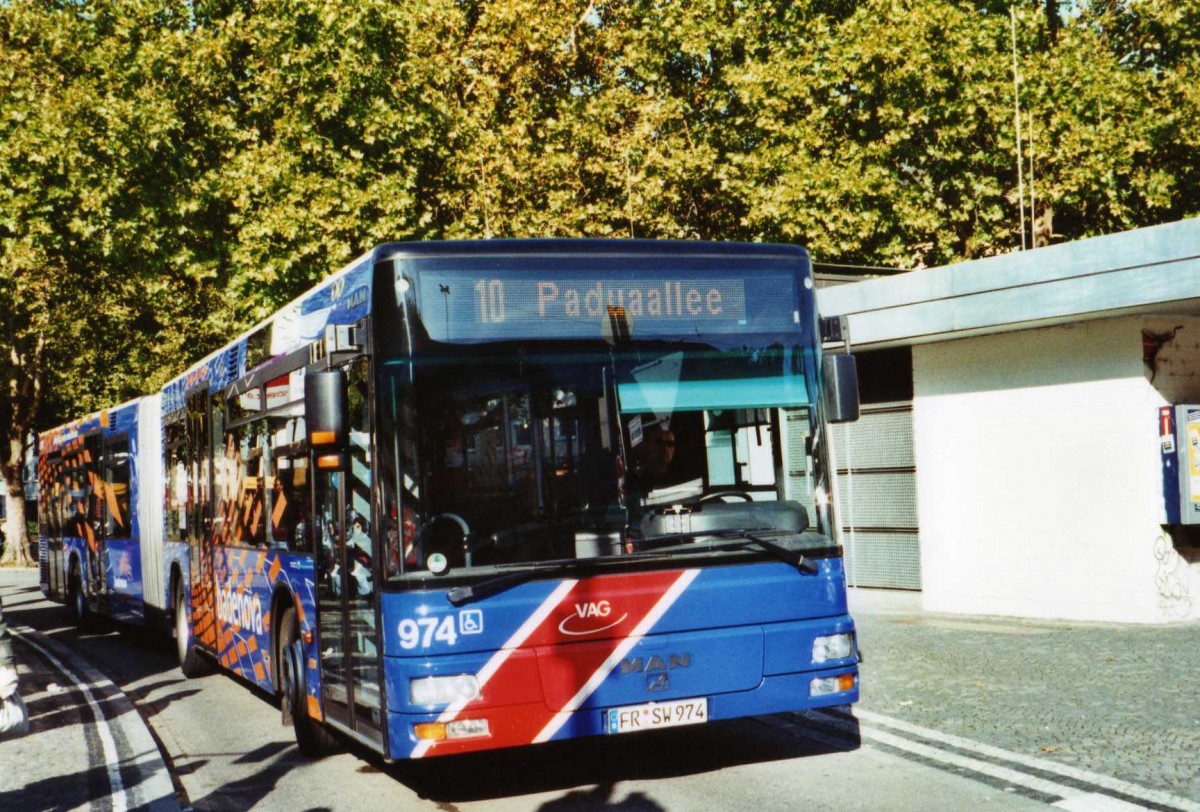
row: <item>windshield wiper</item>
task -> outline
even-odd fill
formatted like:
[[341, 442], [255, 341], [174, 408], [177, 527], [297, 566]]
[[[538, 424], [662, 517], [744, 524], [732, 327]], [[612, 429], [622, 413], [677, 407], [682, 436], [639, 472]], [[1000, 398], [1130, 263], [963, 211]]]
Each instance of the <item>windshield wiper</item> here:
[[[715, 537], [720, 540], [701, 547], [691, 542], [645, 551], [642, 555], [656, 555], [705, 550], [730, 551], [752, 544], [807, 574], [815, 574], [820, 570], [817, 562], [800, 552], [758, 535], [753, 531], [723, 531], [676, 534], [656, 537], [648, 540], [690, 541], [703, 536]], [[552, 566], [535, 567], [501, 575], [473, 584], [455, 587], [447, 591], [447, 598], [452, 605], [459, 606], [489, 597], [538, 577], [556, 574], [583, 567], [592, 567], [602, 562], [610, 564], [624, 560], [629, 561], [629, 556], [598, 559], [583, 559], [562, 561]]]
[[807, 557], [798, 551], [786, 547], [768, 539], [746, 532], [745, 538], [787, 563], [791, 564], [802, 572], [809, 574], [816, 574], [820, 568], [813, 559]]
[[455, 587], [448, 590], [447, 596], [451, 605], [458, 606], [486, 598], [543, 575], [560, 573], [582, 566], [595, 565], [595, 561], [591, 559], [565, 561], [549, 567], [535, 567], [493, 577], [474, 584]]
[[[667, 540], [688, 542], [706, 536], [719, 538], [720, 541], [707, 544], [702, 548], [708, 550], [727, 551], [743, 548], [749, 543], [753, 544], [807, 574], [815, 574], [820, 569], [815, 561], [799, 552], [755, 533], [760, 532], [774, 532], [764, 528], [763, 531], [745, 530], [734, 530], [685, 533], [654, 537], [642, 541], [658, 541]], [[645, 551], [649, 554], [676, 553], [680, 552], [697, 551], [697, 546], [691, 542]]]

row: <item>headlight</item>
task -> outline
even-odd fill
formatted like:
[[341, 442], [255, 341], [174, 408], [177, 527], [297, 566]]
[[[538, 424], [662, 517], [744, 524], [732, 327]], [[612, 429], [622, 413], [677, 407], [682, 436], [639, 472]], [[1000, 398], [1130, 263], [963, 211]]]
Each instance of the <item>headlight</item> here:
[[471, 701], [480, 697], [480, 690], [478, 681], [474, 675], [453, 675], [455, 676], [427, 677], [410, 680], [410, 700], [415, 705], [445, 705], [461, 701]]
[[812, 663], [823, 663], [830, 660], [838, 660], [848, 658], [854, 655], [854, 633], [842, 633], [838, 634], [818, 637], [813, 641], [812, 658]]

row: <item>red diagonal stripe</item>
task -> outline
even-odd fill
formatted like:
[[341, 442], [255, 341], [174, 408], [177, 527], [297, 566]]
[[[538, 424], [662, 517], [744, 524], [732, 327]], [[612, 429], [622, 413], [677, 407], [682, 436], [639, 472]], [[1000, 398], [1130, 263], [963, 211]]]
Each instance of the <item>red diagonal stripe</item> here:
[[[443, 714], [442, 722], [458, 718], [488, 718], [492, 734], [487, 738], [437, 742], [427, 750], [442, 754], [530, 744], [570, 698], [575, 697], [597, 670], [659, 602], [682, 574], [678, 570], [592, 578], [577, 582], [518, 647], [522, 656], [509, 656], [481, 688], [482, 698], [466, 705], [457, 714]], [[555, 658], [553, 671], [565, 677], [545, 687], [542, 703], [520, 707], [517, 713], [513, 705], [529, 699], [529, 683], [536, 658], [530, 649], [538, 649], [537, 656]], [[590, 645], [571, 645], [586, 641]], [[589, 629], [603, 630], [586, 634]]]

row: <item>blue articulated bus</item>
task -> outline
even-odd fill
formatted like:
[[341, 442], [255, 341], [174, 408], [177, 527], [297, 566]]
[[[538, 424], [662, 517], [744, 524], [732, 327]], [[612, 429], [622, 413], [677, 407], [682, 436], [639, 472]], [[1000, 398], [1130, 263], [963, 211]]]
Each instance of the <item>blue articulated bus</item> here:
[[[858, 698], [858, 651], [837, 531], [825, 424], [857, 416], [851, 355], [824, 355], [808, 255], [791, 246], [649, 241], [540, 240], [393, 244], [378, 247], [146, 398], [42, 435], [43, 587], [51, 597], [137, 621], [169, 620], [185, 675], [212, 661], [277, 695], [304, 751], [320, 753], [340, 735], [396, 760], [462, 753], [591, 735], [615, 735], [775, 712], [850, 704]], [[130, 500], [129, 541], [121, 538], [122, 493]]]
[[103, 410], [39, 435], [37, 460], [40, 582], [45, 595], [68, 605], [81, 625], [94, 613], [131, 623], [163, 623], [167, 615], [161, 594], [155, 599], [161, 540], [156, 519], [161, 516], [161, 494], [156, 473], [160, 465], [160, 420], [156, 395]]

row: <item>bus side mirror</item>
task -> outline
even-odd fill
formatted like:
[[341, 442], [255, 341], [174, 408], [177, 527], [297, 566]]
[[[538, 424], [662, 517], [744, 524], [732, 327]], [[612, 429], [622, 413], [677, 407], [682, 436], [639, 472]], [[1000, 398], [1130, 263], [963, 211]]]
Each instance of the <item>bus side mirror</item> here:
[[859, 418], [859, 396], [856, 361], [853, 354], [830, 354], [824, 357], [823, 374], [828, 422], [833, 423], [853, 422]]
[[319, 470], [341, 471], [348, 469], [347, 438], [348, 433], [347, 382], [343, 369], [308, 372], [305, 377], [305, 422], [308, 444], [314, 455], [315, 467]]

